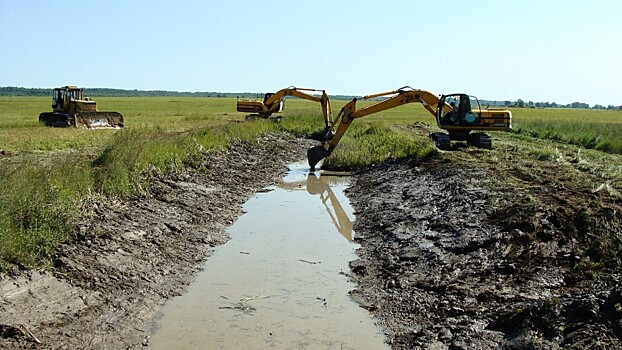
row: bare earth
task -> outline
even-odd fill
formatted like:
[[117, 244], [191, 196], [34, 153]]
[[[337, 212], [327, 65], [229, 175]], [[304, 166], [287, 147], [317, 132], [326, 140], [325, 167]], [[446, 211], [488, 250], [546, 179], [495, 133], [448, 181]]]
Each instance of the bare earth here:
[[[618, 200], [605, 194], [574, 190], [552, 171], [550, 176], [531, 181], [532, 186], [517, 188], [502, 177], [512, 175], [487, 166], [479, 166], [455, 160], [471, 151], [458, 149], [424, 161], [402, 160], [381, 164], [356, 174], [347, 193], [356, 212], [355, 227], [360, 259], [352, 262], [352, 277], [359, 287], [350, 293], [354, 299], [377, 316], [393, 349], [552, 349], [557, 348], [622, 349], [622, 284], [618, 283], [619, 270], [610, 275], [583, 266], [585, 233], [601, 229], [620, 230], [622, 208]], [[158, 309], [170, 298], [183, 292], [209, 255], [211, 248], [228, 240], [225, 229], [242, 214], [241, 205], [256, 192], [280, 179], [288, 163], [301, 159], [313, 141], [267, 135], [256, 144], [237, 143], [230, 150], [207, 156], [204, 168], [166, 176], [154, 173], [150, 196], [123, 203], [94, 198], [83, 208], [87, 217], [75, 231], [75, 238], [59, 248], [53, 265], [40, 270], [0, 275], [0, 348], [73, 349], [77, 348], [110, 349], [141, 348], [149, 343], [150, 326]], [[601, 257], [603, 267], [620, 256]]]

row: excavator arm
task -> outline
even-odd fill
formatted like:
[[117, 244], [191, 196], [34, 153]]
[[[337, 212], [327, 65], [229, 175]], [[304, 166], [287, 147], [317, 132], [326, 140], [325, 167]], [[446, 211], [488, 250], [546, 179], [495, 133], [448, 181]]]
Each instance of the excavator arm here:
[[308, 161], [312, 171], [319, 161], [331, 154], [349, 127], [352, 120], [410, 103], [421, 103], [424, 108], [434, 116], [438, 127], [448, 132], [434, 132], [429, 135], [438, 148], [446, 149], [450, 148], [450, 141], [466, 141], [471, 145], [484, 148], [492, 148], [492, 142], [491, 137], [482, 132], [471, 133], [471, 131], [507, 131], [511, 129], [511, 111], [499, 109], [484, 109], [480, 108], [479, 102], [475, 97], [460, 93], [438, 96], [428, 91], [407, 87], [403, 87], [397, 90], [365, 96], [361, 99], [370, 99], [380, 97], [387, 97], [386, 99], [356, 110], [357, 97], [353, 99], [344, 106], [339, 113], [332, 128], [327, 132], [322, 145], [310, 148], [307, 153]]
[[[305, 88], [298, 88], [291, 86], [280, 90], [275, 93], [267, 93], [264, 98], [264, 101], [256, 101], [242, 100], [238, 99], [237, 104], [237, 111], [242, 112], [247, 112], [256, 113], [263, 118], [269, 118], [273, 113], [277, 113], [282, 111], [284, 101], [287, 96], [291, 96], [320, 103], [325, 123], [326, 130], [330, 130], [334, 124], [333, 121], [332, 111], [329, 98], [325, 90], [321, 90]], [[319, 92], [323, 92], [321, 96], [313, 95], [307, 92]]]
[[[340, 111], [331, 130], [327, 134], [322, 146], [315, 146], [308, 150], [307, 155], [310, 168], [314, 169], [318, 162], [331, 154], [336, 147], [354, 119], [360, 118], [365, 116], [411, 103], [421, 103], [425, 109], [435, 116], [440, 100], [436, 95], [426, 90], [414, 89], [407, 87], [403, 87], [397, 90], [369, 95], [363, 96], [362, 99], [366, 100], [379, 97], [390, 96], [390, 97], [371, 105], [358, 109], [356, 107], [357, 97], [346, 104]], [[451, 106], [443, 103], [443, 110], [451, 111]]]

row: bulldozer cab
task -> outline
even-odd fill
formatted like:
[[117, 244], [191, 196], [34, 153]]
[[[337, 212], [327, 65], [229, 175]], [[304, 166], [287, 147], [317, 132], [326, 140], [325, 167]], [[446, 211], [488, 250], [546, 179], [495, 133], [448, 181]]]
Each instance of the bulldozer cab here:
[[[440, 126], [463, 126], [476, 125], [481, 116], [481, 108], [478, 100], [476, 97], [463, 94], [452, 94], [448, 95], [442, 95], [437, 108], [436, 117]], [[451, 106], [448, 110], [447, 105]]]
[[84, 99], [83, 94], [83, 89], [73, 86], [67, 86], [60, 88], [55, 88], [53, 92], [53, 103], [52, 107], [54, 111], [64, 111], [68, 109], [70, 101], [76, 101]]

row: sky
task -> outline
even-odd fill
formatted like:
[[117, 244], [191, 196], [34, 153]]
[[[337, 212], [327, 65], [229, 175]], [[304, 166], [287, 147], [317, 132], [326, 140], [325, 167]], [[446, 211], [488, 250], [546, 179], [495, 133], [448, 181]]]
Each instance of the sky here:
[[391, 1], [345, 0], [277, 0], [249, 1], [227, 0], [114, 0], [98, 1], [0, 0], [0, 86], [38, 87], [47, 88], [68, 85], [147, 90], [240, 92], [271, 92], [290, 86], [323, 89], [333, 95], [363, 95], [392, 90], [405, 86], [428, 90], [437, 94], [463, 92], [488, 100], [498, 100], [569, 103], [580, 102], [605, 105], [622, 105], [622, 2], [618, 0], [497, 0], [445, 1], [395, 0]]

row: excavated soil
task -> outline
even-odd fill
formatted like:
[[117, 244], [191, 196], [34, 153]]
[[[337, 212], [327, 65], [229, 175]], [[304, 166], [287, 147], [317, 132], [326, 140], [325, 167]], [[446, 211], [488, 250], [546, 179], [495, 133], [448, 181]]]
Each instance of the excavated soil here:
[[[347, 193], [356, 212], [355, 228], [359, 259], [351, 262], [351, 277], [359, 286], [351, 292], [352, 298], [376, 315], [393, 349], [553, 349], [557, 348], [622, 349], [622, 284], [618, 283], [620, 253], [602, 254], [595, 248], [603, 230], [616, 230], [620, 234], [622, 209], [618, 199], [603, 194], [573, 190], [552, 172], [549, 178], [539, 178], [528, 190], [510, 184], [499, 170], [455, 160], [461, 157], [447, 152], [424, 161], [404, 159], [375, 166], [356, 174]], [[254, 193], [279, 180], [289, 163], [300, 159], [313, 141], [267, 135], [254, 144], [237, 142], [231, 149], [207, 156], [204, 167], [170, 175], [152, 174], [151, 195], [124, 203], [94, 197], [84, 208], [87, 217], [76, 229], [74, 238], [59, 248], [52, 267], [0, 276], [0, 348], [75, 349], [117, 349], [140, 348], [149, 344], [149, 327], [158, 309], [171, 297], [182, 294], [214, 247], [227, 241], [226, 227], [242, 214], [241, 205]]]
[[620, 250], [604, 257], [598, 250], [587, 250], [593, 240], [608, 237], [609, 230], [621, 235], [622, 212], [619, 200], [606, 195], [573, 190], [554, 175], [534, 181], [533, 191], [523, 188], [519, 191], [503, 180], [512, 174], [494, 174], [493, 170], [449, 160], [460, 154], [453, 154], [417, 164], [407, 161], [384, 164], [357, 175], [348, 192], [357, 217], [354, 227], [357, 240], [363, 246], [357, 251], [361, 259], [351, 262], [353, 279], [360, 287], [352, 292], [353, 298], [379, 318], [393, 349], [622, 349], [622, 285], [620, 281]]

